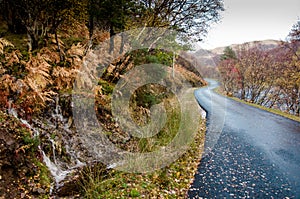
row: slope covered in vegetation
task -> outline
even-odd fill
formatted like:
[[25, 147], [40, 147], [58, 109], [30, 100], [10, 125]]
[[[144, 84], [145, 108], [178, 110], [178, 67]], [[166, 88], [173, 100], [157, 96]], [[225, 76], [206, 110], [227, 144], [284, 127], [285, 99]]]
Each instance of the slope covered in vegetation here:
[[300, 96], [300, 61], [299, 57], [300, 49], [300, 41], [299, 37], [300, 23], [299, 20], [294, 26], [289, 35], [287, 41], [281, 43], [277, 47], [269, 49], [265, 49], [265, 47], [258, 44], [250, 46], [246, 43], [236, 50], [229, 47], [225, 48], [219, 64], [218, 65], [218, 69], [220, 72], [220, 78], [223, 84], [223, 88], [227, 94], [232, 95], [246, 101], [270, 108], [276, 109], [296, 116], [300, 116], [299, 96]]
[[[99, 137], [106, 137], [108, 141], [124, 151], [142, 154], [166, 147], [172, 140], [176, 140], [177, 132], [183, 120], [185, 126], [188, 121], [182, 113], [183, 108], [192, 106], [183, 103], [176, 97], [184, 96], [186, 83], [191, 86], [203, 86], [205, 82], [198, 71], [178, 51], [186, 49], [194, 40], [201, 40], [211, 22], [217, 21], [223, 6], [221, 1], [207, 1], [200, 3], [192, 1], [127, 1], [120, 0], [108, 1], [86, 0], [82, 1], [66, 0], [61, 1], [35, 0], [29, 1], [19, 0], [15, 1], [3, 0], [0, 3], [1, 14], [0, 19], [0, 124], [1, 148], [1, 188], [1, 196], [8, 198], [49, 197], [50, 194], [64, 196], [76, 195], [95, 198], [100, 197], [137, 197], [141, 195], [147, 195], [155, 197], [176, 196], [184, 197], [186, 191], [199, 159], [199, 152], [202, 148], [204, 129], [194, 127], [176, 141], [180, 144], [194, 137], [189, 136], [198, 132], [190, 150], [184, 146], [182, 151], [188, 151], [182, 158], [168, 167], [148, 175], [130, 174], [106, 168], [108, 165], [103, 166], [101, 158], [113, 159], [115, 154], [105, 154], [106, 147], [99, 147], [100, 152], [93, 150], [97, 143]], [[136, 89], [129, 100], [129, 113], [137, 125], [144, 126], [151, 122], [153, 115], [153, 107], [160, 104], [165, 106], [166, 124], [153, 137], [137, 138], [131, 135], [131, 131], [122, 129], [113, 114], [112, 103], [115, 95], [121, 97], [124, 93], [114, 91], [131, 71], [139, 68], [139, 66], [147, 66], [144, 71], [140, 71], [129, 80], [136, 82], [142, 81], [147, 77], [160, 80], [154, 84], [147, 84]], [[102, 129], [102, 133], [98, 134], [89, 127], [91, 115], [83, 109], [92, 101], [93, 110]], [[85, 139], [81, 135], [73, 113], [80, 115], [83, 122]], [[120, 33], [135, 28], [141, 28], [129, 35], [131, 39], [126, 38]], [[74, 111], [77, 97], [86, 99], [79, 103], [82, 109]], [[146, 27], [159, 27], [152, 38]], [[166, 44], [172, 46], [171, 50], [163, 49]], [[167, 34], [170, 30], [177, 32], [177, 35]], [[158, 68], [163, 68], [162, 72], [156, 73]], [[109, 195], [108, 191], [114, 191], [115, 195]], [[189, 94], [191, 103], [196, 103]], [[138, 44], [139, 48], [129, 50]], [[140, 45], [149, 42], [145, 47]], [[143, 184], [142, 179], [149, 183]], [[96, 171], [90, 168], [100, 168]]]

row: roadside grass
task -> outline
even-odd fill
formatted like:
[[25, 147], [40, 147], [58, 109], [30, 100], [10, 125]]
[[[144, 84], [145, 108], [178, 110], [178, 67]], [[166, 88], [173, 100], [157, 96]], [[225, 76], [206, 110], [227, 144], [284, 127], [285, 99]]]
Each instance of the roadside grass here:
[[91, 168], [84, 171], [83, 175], [84, 177], [80, 185], [85, 198], [164, 198], [187, 198], [187, 192], [194, 178], [200, 160], [204, 145], [205, 120], [201, 120], [199, 130], [193, 142], [187, 152], [173, 163], [166, 167], [151, 173], [128, 173], [112, 169], [108, 171], [104, 176], [103, 173], [103, 169], [100, 165], [97, 170]]
[[277, 109], [268, 108], [260, 105], [248, 102], [240, 99], [236, 97], [227, 96], [221, 89], [220, 87], [217, 88], [213, 90], [216, 92], [222, 95], [234, 100], [248, 105], [254, 107], [276, 114], [284, 117], [295, 121], [300, 122], [300, 117], [281, 111]]
[[[161, 130], [155, 135], [151, 137], [147, 138], [136, 139], [135, 141], [139, 144], [137, 144], [138, 148], [138, 151], [143, 153], [148, 152], [152, 152], [158, 150], [162, 147], [167, 145], [173, 140], [176, 135], [178, 131], [181, 118], [180, 113], [180, 109], [177, 104], [170, 102], [170, 100], [163, 100], [163, 103], [166, 108], [167, 116], [165, 127]], [[176, 106], [172, 107], [172, 105], [173, 104]]]
[[[180, 121], [177, 108], [168, 110], [170, 114], [166, 122], [166, 126], [155, 137], [141, 140], [135, 143], [138, 147], [140, 152], [148, 152], [161, 147], [166, 146], [170, 142], [176, 140], [175, 145], [183, 149], [188, 140], [190, 144], [183, 155], [166, 167], [147, 173], [134, 173], [124, 172], [117, 169], [107, 169], [101, 164], [85, 169], [82, 174], [82, 178], [80, 185], [84, 198], [187, 198], [187, 192], [194, 178], [204, 148], [205, 128], [205, 119], [197, 119], [196, 126], [190, 126], [186, 127], [192, 118], [185, 116], [184, 114], [180, 116], [184, 123], [184, 129], [186, 130], [183, 135], [177, 137], [176, 133], [179, 128], [178, 124]], [[183, 106], [193, 109], [193, 114], [201, 115], [196, 108], [190, 104], [183, 104]], [[193, 95], [192, 91], [186, 97], [192, 100]], [[174, 102], [166, 102], [167, 106], [171, 107]], [[144, 162], [140, 162], [140, 166], [143, 166]], [[195, 99], [194, 105], [198, 105]], [[163, 157], [154, 157], [159, 159]]]

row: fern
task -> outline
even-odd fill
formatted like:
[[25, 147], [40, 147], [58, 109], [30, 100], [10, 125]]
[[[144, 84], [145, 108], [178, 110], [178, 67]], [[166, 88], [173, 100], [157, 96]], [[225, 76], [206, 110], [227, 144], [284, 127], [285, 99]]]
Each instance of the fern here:
[[12, 51], [13, 52], [7, 54], [5, 58], [7, 63], [4, 65], [9, 66], [13, 66], [15, 64], [20, 64], [22, 56], [22, 55], [19, 50], [16, 50]]
[[3, 38], [0, 38], [0, 54], [3, 54], [4, 52], [4, 48], [9, 46], [14, 47], [14, 45], [10, 42], [7, 40]]
[[55, 93], [51, 91], [46, 91], [47, 86], [53, 83], [50, 74], [50, 69], [51, 67], [49, 63], [47, 63], [45, 59], [38, 53], [36, 57], [30, 56], [30, 60], [26, 63], [26, 69], [28, 70], [28, 74], [25, 78], [25, 81], [32, 91], [32, 95], [29, 97], [32, 97], [36, 103], [38, 103], [43, 106], [45, 105], [45, 102], [51, 100], [51, 95]]
[[55, 67], [52, 74], [55, 79], [54, 80], [54, 84], [58, 90], [64, 89], [68, 89], [72, 88], [73, 82], [73, 81], [75, 78], [78, 71], [77, 69], [68, 68], [62, 67]]
[[56, 50], [55, 48], [55, 52], [52, 48], [52, 50], [47, 47], [42, 48], [40, 51], [41, 55], [42, 59], [43, 57], [45, 61], [57, 64], [60, 62], [60, 58], [59, 54]]

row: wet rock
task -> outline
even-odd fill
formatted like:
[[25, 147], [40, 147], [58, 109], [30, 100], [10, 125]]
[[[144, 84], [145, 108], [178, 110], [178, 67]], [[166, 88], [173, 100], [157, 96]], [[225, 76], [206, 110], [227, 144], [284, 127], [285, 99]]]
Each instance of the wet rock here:
[[49, 177], [47, 171], [42, 169], [44, 166], [38, 148], [38, 140], [33, 137], [33, 132], [14, 117], [0, 111], [0, 187], [0, 198], [15, 198], [42, 197], [48, 194], [50, 185]]
[[96, 177], [99, 181], [102, 177], [104, 180], [107, 176], [109, 171], [104, 164], [97, 162], [93, 162], [95, 163], [92, 163], [87, 166], [81, 167], [76, 170], [70, 175], [62, 182], [61, 183], [55, 192], [55, 195], [59, 197], [68, 197], [73, 196], [80, 195], [81, 192], [84, 184], [84, 182], [88, 182], [90, 180]]
[[47, 192], [45, 190], [41, 188], [35, 188], [37, 187], [33, 188], [33, 192], [36, 193], [40, 194], [44, 194]]
[[81, 178], [79, 174], [77, 174], [73, 176], [69, 176], [56, 191], [56, 195], [60, 197], [73, 196], [78, 194], [79, 192], [80, 194], [80, 184], [79, 186], [80, 180]]

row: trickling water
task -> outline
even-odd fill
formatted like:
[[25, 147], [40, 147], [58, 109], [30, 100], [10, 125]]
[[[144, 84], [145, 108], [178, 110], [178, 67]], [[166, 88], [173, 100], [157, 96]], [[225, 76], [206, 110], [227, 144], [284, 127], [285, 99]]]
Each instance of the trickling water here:
[[63, 122], [65, 123], [64, 119], [62, 113], [61, 115], [62, 111], [61, 108], [59, 104], [59, 97], [57, 94], [55, 101], [55, 107], [54, 111], [56, 111], [52, 114], [52, 118], [54, 118], [56, 123], [55, 125], [57, 126], [59, 122]]
[[55, 180], [56, 186], [59, 186], [61, 181], [65, 179], [68, 174], [71, 173], [71, 170], [65, 170], [65, 171], [60, 168], [59, 167], [57, 164], [53, 163], [50, 159], [45, 153], [46, 152], [42, 151], [43, 157], [43, 159], [50, 172], [54, 178]]
[[53, 139], [49, 138], [49, 140], [51, 143], [52, 147], [53, 159], [55, 164], [57, 164], [55, 152], [55, 143]]
[[12, 103], [13, 102], [9, 101], [8, 113], [16, 118], [23, 124], [34, 132], [34, 136], [44, 136], [48, 137], [47, 141], [48, 140], [52, 150], [51, 153], [52, 157], [48, 156], [43, 149], [41, 145], [46, 143], [41, 143], [38, 147], [41, 152], [45, 165], [47, 166], [50, 172], [54, 179], [55, 183], [50, 189], [51, 194], [54, 189], [57, 189], [63, 185], [62, 182], [66, 177], [76, 169], [85, 165], [85, 164], [81, 162], [78, 158], [76, 152], [68, 144], [72, 140], [68, 140], [62, 136], [60, 138], [65, 145], [66, 143], [65, 150], [66, 155], [70, 157], [70, 162], [65, 162], [58, 159], [56, 152], [56, 144], [54, 139], [52, 139], [49, 133], [56, 129], [61, 134], [64, 132], [72, 136], [72, 130], [69, 129], [70, 125], [68, 125], [68, 121], [63, 117], [60, 105], [59, 104], [59, 97], [57, 96], [55, 101], [55, 105], [54, 112], [51, 116], [51, 118], [47, 120], [47, 119], [42, 122], [38, 120], [35, 122], [42, 125], [42, 128], [33, 126], [27, 121], [23, 119], [18, 117], [18, 112], [12, 107]]
[[18, 119], [18, 115], [16, 111], [12, 106], [12, 102], [10, 99], [8, 103], [9, 104], [8, 111], [8, 113]]
[[[55, 153], [55, 145], [53, 140], [52, 139], [48, 139], [51, 141], [53, 150], [54, 164], [42, 149], [41, 146], [38, 146], [38, 147], [43, 155], [43, 160], [46, 165], [54, 178], [57, 184], [63, 180], [70, 171], [64, 171], [59, 168], [56, 162]], [[18, 115], [15, 109], [11, 107], [11, 103], [9, 103], [10, 107], [9, 105], [8, 113], [16, 118], [21, 121], [22, 125], [23, 124], [34, 132], [34, 136], [39, 136], [39, 131], [31, 126], [26, 120], [19, 118], [18, 119]]]

